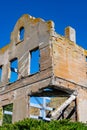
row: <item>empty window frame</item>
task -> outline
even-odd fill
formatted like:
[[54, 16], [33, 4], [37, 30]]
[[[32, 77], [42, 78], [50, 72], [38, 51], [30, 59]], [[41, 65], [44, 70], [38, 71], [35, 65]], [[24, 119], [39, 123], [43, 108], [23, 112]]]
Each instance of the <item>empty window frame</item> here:
[[5, 106], [3, 106], [3, 124], [7, 124], [12, 123], [12, 119], [13, 109], [13, 104], [9, 104]]
[[39, 118], [45, 120], [50, 121], [49, 115], [50, 117], [49, 113], [54, 109], [51, 107], [50, 108], [50, 104], [51, 98], [49, 97], [36, 97], [32, 96], [34, 97], [30, 97], [30, 103], [29, 101], [30, 105], [30, 118], [34, 118], [39, 119]]
[[11, 72], [10, 77], [10, 81], [11, 83], [16, 81], [18, 78], [18, 61], [16, 57], [14, 60], [10, 61], [10, 70]]
[[0, 66], [0, 82], [2, 78], [2, 66]]
[[24, 27], [21, 27], [19, 31], [19, 37], [20, 41], [23, 40], [24, 40], [24, 35], [25, 31]]
[[40, 68], [40, 50], [37, 48], [33, 50], [30, 52], [30, 74], [35, 74], [35, 73], [39, 72]]
[[87, 63], [87, 55], [85, 58], [85, 59]]

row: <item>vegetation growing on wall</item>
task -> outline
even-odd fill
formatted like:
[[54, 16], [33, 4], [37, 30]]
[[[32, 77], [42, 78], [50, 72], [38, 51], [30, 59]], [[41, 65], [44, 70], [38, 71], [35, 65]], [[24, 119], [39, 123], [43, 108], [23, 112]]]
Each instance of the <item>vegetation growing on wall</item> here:
[[0, 130], [87, 130], [87, 125], [79, 122], [71, 122], [68, 120], [64, 120], [56, 121], [46, 122], [41, 120], [29, 119], [25, 119], [22, 121], [20, 121], [13, 124], [6, 124], [1, 127], [0, 126]]

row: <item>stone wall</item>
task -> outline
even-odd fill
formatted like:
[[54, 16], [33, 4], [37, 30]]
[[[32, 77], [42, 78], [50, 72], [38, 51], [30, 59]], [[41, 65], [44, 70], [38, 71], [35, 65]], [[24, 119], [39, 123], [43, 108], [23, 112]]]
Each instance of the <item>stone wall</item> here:
[[[87, 100], [87, 79], [87, 60], [86, 62], [87, 55], [87, 51], [77, 45], [76, 42], [75, 30], [73, 28], [69, 27], [65, 29], [65, 36], [61, 36], [56, 33], [54, 27], [54, 25], [52, 21], [45, 22], [45, 21], [39, 18], [35, 18], [30, 16], [26, 14], [21, 17], [17, 22], [11, 34], [11, 41], [8, 45], [1, 49], [0, 50], [0, 67], [2, 67], [2, 75], [0, 83], [0, 110], [4, 111], [3, 110], [3, 106], [13, 103], [13, 116], [12, 118], [13, 122], [24, 119], [25, 118], [30, 116], [30, 110], [29, 112], [30, 107], [29, 100], [31, 95], [36, 94], [41, 95], [41, 93], [45, 96], [52, 94], [53, 95], [60, 96], [61, 98], [61, 95], [67, 97], [66, 95], [70, 96], [75, 90], [76, 94], [76, 98], [75, 102], [76, 107], [77, 119], [79, 121], [86, 122], [87, 120], [86, 112]], [[39, 70], [37, 73], [31, 74], [30, 71], [30, 65], [31, 57], [30, 52], [33, 50], [37, 49], [37, 47], [40, 52]], [[18, 60], [18, 68], [17, 72], [18, 74], [18, 80], [12, 83], [10, 82], [9, 81], [11, 74], [11, 66], [10, 68], [11, 61], [15, 59], [16, 57]], [[44, 89], [46, 88], [50, 88], [54, 89], [51, 93], [44, 95]], [[24, 29], [24, 36], [22, 40], [20, 36], [21, 34], [21, 29]], [[69, 109], [71, 109], [72, 103], [70, 107]], [[0, 119], [1, 121], [0, 122], [2, 123], [2, 119]], [[3, 113], [2, 111], [1, 114]], [[74, 117], [75, 119], [75, 114]]]

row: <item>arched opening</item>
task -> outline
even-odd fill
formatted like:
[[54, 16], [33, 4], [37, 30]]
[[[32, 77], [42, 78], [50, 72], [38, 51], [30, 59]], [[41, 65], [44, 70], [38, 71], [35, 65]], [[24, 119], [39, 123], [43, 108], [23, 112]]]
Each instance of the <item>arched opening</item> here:
[[24, 35], [25, 31], [24, 27], [21, 27], [19, 31], [19, 37], [20, 41], [23, 40], [24, 40]]

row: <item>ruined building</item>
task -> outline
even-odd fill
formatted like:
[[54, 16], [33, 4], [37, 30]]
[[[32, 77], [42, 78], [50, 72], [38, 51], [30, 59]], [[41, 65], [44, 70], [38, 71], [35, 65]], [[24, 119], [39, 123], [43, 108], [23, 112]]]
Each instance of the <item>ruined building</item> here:
[[[35, 118], [39, 119], [40, 118], [45, 120], [58, 119], [66, 118], [66, 119], [70, 118], [75, 121], [79, 121], [86, 122], [87, 120], [87, 62], [87, 51], [76, 44], [75, 31], [73, 28], [69, 27], [65, 28], [65, 36], [62, 36], [56, 33], [54, 28], [54, 24], [51, 20], [46, 22], [39, 18], [35, 18], [25, 14], [18, 20], [11, 34], [11, 39], [10, 44], [0, 49], [0, 121], [1, 125], [5, 114], [12, 116], [12, 122], [13, 122], [27, 118]], [[12, 109], [10, 112], [6, 107], [12, 104]]]

